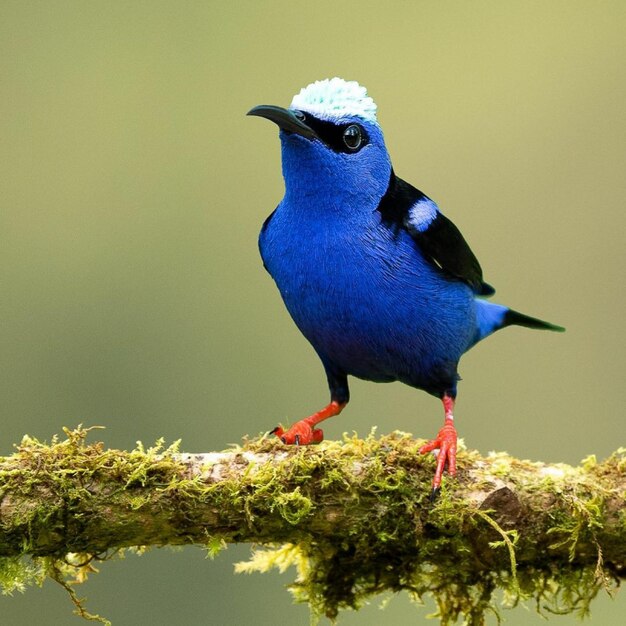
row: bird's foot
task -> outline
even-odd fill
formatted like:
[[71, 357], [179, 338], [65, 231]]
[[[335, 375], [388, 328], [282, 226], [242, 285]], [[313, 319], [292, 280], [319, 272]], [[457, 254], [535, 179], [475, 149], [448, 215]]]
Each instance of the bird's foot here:
[[291, 445], [307, 445], [320, 443], [323, 439], [323, 430], [316, 428], [306, 418], [296, 423], [286, 431], [279, 425], [270, 432], [279, 437], [284, 444]]
[[449, 476], [456, 476], [457, 431], [454, 426], [453, 417], [446, 417], [444, 425], [439, 431], [435, 439], [429, 441], [420, 448], [419, 453], [424, 454], [433, 451], [437, 453], [437, 463], [434, 477], [432, 483], [431, 501], [435, 500], [440, 490], [442, 477], [444, 470], [447, 466]]
[[323, 431], [315, 427], [319, 422], [339, 414], [345, 406], [346, 402], [342, 403], [332, 399], [329, 404], [321, 410], [314, 414], [297, 422], [286, 431], [279, 425], [270, 432], [277, 435], [285, 445], [307, 445], [320, 443], [323, 439]]

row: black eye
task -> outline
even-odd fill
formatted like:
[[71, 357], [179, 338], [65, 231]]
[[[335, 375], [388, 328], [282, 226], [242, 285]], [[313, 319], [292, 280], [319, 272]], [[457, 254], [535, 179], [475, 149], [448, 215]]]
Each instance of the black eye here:
[[298, 110], [294, 110], [293, 113], [296, 118], [301, 121], [304, 121], [306, 118], [306, 116], [302, 111]]
[[347, 148], [355, 152], [361, 146], [363, 138], [361, 129], [357, 124], [352, 124], [345, 128], [343, 135], [343, 141]]

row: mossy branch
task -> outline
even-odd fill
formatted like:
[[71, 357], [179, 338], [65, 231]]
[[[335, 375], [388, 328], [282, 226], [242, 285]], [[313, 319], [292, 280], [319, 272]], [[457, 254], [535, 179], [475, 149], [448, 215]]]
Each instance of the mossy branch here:
[[435, 505], [428, 502], [434, 461], [417, 453], [422, 442], [402, 433], [362, 440], [354, 437], [313, 447], [287, 449], [277, 441], [262, 439], [219, 453], [181, 454], [176, 447], [144, 449], [141, 445], [133, 451], [106, 450], [102, 443], [86, 444], [87, 431], [80, 428], [47, 445], [26, 436], [14, 455], [0, 459], [0, 580], [8, 591], [46, 575], [58, 580], [69, 571], [80, 580], [86, 576], [93, 560], [131, 546], [203, 544], [212, 554], [228, 543], [251, 542], [271, 547], [258, 550], [249, 563], [238, 566], [243, 572], [295, 565], [298, 571], [292, 591], [298, 600], [308, 602], [315, 613], [334, 617], [340, 608], [356, 608], [369, 595], [406, 590], [415, 597], [432, 594], [437, 602], [441, 624], [451, 624], [462, 614], [469, 624], [482, 624], [485, 612], [493, 609], [493, 591], [503, 589], [505, 604], [531, 597], [549, 611], [585, 611], [596, 592], [626, 576], [626, 451], [622, 449], [600, 464], [591, 456], [578, 467], [520, 461], [501, 453], [483, 457], [472, 451], [459, 452], [459, 478], [447, 481]]

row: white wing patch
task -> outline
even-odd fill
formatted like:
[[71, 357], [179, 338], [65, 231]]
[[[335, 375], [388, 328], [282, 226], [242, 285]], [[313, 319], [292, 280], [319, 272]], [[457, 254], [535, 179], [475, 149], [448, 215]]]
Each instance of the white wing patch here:
[[423, 198], [417, 202], [410, 208], [406, 222], [408, 229], [422, 233], [427, 230], [429, 226], [438, 214], [438, 206], [431, 200], [427, 198]]
[[336, 121], [344, 118], [357, 116], [371, 122], [377, 123], [376, 116], [377, 107], [372, 98], [368, 96], [366, 88], [360, 85], [355, 81], [347, 81], [337, 77], [314, 82], [302, 89], [293, 99], [290, 108], [306, 112], [318, 118], [329, 121]]

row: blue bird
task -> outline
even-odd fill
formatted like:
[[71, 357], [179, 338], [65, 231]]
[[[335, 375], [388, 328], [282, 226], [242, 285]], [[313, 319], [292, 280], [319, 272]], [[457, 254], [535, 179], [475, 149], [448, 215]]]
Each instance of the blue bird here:
[[511, 325], [559, 331], [563, 328], [484, 300], [495, 292], [483, 279], [481, 267], [459, 230], [428, 196], [395, 175], [376, 115], [376, 105], [364, 88], [355, 82], [336, 78], [315, 82], [300, 90], [288, 109], [267, 105], [255, 106], [247, 114], [266, 118], [279, 125], [285, 194], [275, 211], [265, 220], [258, 240], [264, 265], [272, 276], [295, 323], [314, 348], [323, 364], [330, 389], [330, 404], [285, 430], [280, 425], [272, 431], [286, 444], [304, 445], [323, 441], [323, 431], [316, 426], [322, 421], [340, 413], [349, 401], [348, 375], [375, 382], [400, 381], [442, 399], [446, 419], [436, 438], [422, 446], [420, 452], [438, 451], [432, 497], [439, 491], [444, 470], [455, 476], [457, 437], [453, 415], [458, 380], [457, 365], [462, 354], [496, 330]]

